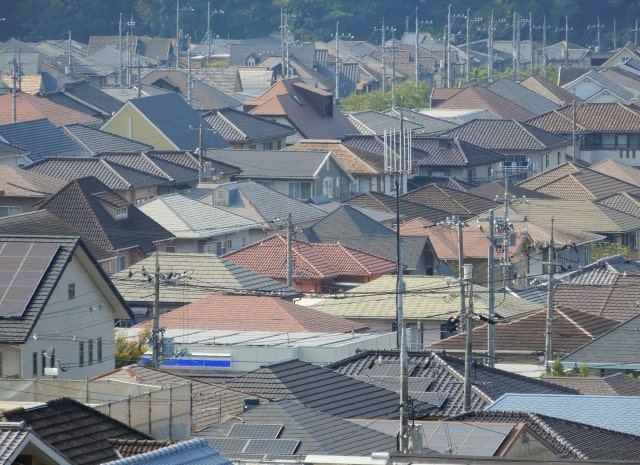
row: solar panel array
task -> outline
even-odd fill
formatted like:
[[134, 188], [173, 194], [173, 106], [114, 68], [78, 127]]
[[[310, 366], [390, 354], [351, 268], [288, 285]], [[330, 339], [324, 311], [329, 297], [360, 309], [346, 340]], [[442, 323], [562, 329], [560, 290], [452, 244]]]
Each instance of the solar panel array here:
[[245, 448], [244, 453], [255, 454], [275, 454], [290, 455], [294, 453], [300, 441], [291, 439], [251, 439]]
[[0, 317], [22, 317], [34, 294], [59, 248], [59, 244], [51, 243], [5, 242], [0, 244]]
[[228, 434], [228, 438], [241, 438], [264, 439], [276, 439], [283, 428], [283, 424], [255, 424], [235, 423], [232, 427]]

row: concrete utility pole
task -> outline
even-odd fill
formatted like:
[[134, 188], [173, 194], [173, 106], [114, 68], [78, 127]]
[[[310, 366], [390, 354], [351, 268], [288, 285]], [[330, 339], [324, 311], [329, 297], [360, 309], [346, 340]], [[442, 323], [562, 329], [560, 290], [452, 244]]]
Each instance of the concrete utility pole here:
[[552, 217], [551, 222], [551, 233], [548, 254], [549, 259], [548, 266], [548, 279], [546, 325], [545, 363], [545, 371], [549, 372], [553, 361], [552, 333], [553, 319], [553, 278], [555, 271], [555, 260], [554, 237], [553, 226], [554, 220]]
[[594, 25], [589, 25], [587, 26], [587, 30], [595, 29], [597, 30], [597, 34], [596, 51], [597, 52], [601, 51], [601, 47], [600, 34], [601, 29], [604, 28], [604, 25], [601, 25], [600, 21], [600, 17], [598, 15], [597, 19], [597, 23]]
[[488, 74], [487, 78], [489, 83], [493, 83], [493, 58], [494, 60], [493, 53], [493, 42], [494, 20], [494, 12], [492, 9], [489, 21], [488, 32], [488, 37], [487, 46], [488, 50], [487, 65], [487, 70]]
[[159, 297], [160, 287], [159, 282], [160, 276], [159, 253], [159, 246], [156, 242], [155, 264], [154, 283], [154, 303], [153, 310], [152, 333], [151, 335], [152, 339], [152, 368], [158, 369], [160, 365], [160, 346], [159, 307]]
[[290, 212], [287, 217], [286, 224], [287, 232], [286, 236], [287, 244], [287, 286], [291, 288], [293, 285], [293, 269], [292, 246], [292, 232], [293, 228], [292, 221], [292, 215]]
[[396, 65], [395, 58], [395, 34], [396, 28], [391, 28], [392, 36], [392, 75], [391, 79], [392, 91], [392, 109], [396, 109], [396, 74], [395, 63]]
[[[495, 250], [495, 240], [494, 233], [495, 223], [494, 210], [492, 209], [489, 213], [489, 222], [488, 226], [489, 230], [488, 263], [488, 312], [489, 318], [492, 322], [495, 317], [495, 289], [494, 276], [495, 262], [494, 258]], [[495, 366], [495, 329], [493, 324], [487, 324], [488, 334], [488, 345], [487, 349], [488, 355], [488, 366], [492, 368]]]
[[207, 61], [207, 65], [209, 65], [211, 58], [211, 39], [212, 35], [211, 24], [211, 20], [215, 14], [220, 14], [220, 15], [224, 14], [224, 10], [218, 10], [218, 9], [211, 11], [210, 6], [210, 1], [207, 4], [207, 33], [206, 31], [208, 48]]
[[473, 304], [473, 265], [464, 265], [464, 281], [469, 281], [469, 303], [466, 315], [463, 316], [466, 321], [466, 330], [465, 357], [464, 384], [464, 412], [468, 412], [471, 411], [471, 370], [473, 361], [472, 354], [472, 334], [474, 325]]

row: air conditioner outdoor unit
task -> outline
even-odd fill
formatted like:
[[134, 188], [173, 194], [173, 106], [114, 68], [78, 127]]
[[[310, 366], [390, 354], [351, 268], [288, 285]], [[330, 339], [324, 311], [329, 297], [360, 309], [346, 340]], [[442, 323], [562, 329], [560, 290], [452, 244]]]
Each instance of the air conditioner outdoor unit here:
[[45, 366], [44, 371], [45, 376], [58, 376], [59, 374], [59, 370], [57, 367], [51, 368], [53, 367], [46, 367]]

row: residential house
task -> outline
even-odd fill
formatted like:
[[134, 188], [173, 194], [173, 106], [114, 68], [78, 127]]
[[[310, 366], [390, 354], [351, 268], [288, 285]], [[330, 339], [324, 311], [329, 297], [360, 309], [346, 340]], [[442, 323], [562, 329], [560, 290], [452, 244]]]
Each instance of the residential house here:
[[633, 412], [638, 412], [640, 407], [635, 396], [606, 396], [550, 394], [526, 393], [506, 393], [485, 409], [489, 412], [526, 412], [546, 415], [561, 419], [568, 420], [637, 436], [640, 431], [638, 425], [632, 421]]
[[569, 92], [577, 96], [583, 101], [591, 103], [611, 103], [620, 102], [628, 105], [634, 97], [634, 93], [619, 85], [602, 74], [592, 69], [575, 79], [562, 85]]
[[571, 104], [575, 101], [577, 103], [582, 102], [582, 99], [576, 95], [569, 92], [565, 89], [555, 84], [541, 76], [532, 75], [520, 82], [520, 85], [529, 89], [559, 106]]
[[28, 151], [12, 144], [0, 141], [0, 164], [12, 167], [17, 167], [29, 163], [29, 159], [25, 157], [28, 155]]
[[546, 113], [557, 108], [562, 105], [530, 89], [521, 83], [507, 77], [502, 77], [486, 85], [487, 89], [513, 102], [516, 102], [527, 110], [536, 115]]
[[[544, 364], [546, 347], [548, 317], [546, 308], [535, 313], [502, 324], [497, 320], [479, 325], [474, 323], [472, 331], [473, 358], [480, 363], [493, 363], [498, 368], [538, 377], [546, 372]], [[610, 318], [596, 317], [592, 314], [576, 309], [555, 306], [552, 315], [552, 341], [551, 345], [553, 352], [551, 359], [570, 353], [616, 326], [618, 322]], [[459, 358], [465, 358], [467, 334], [464, 332], [431, 344], [426, 348], [436, 351], [444, 351]], [[488, 341], [488, 324], [494, 324], [493, 337], [495, 361], [490, 360]]]
[[241, 106], [241, 102], [200, 80], [192, 77], [187, 70], [175, 69], [150, 69], [141, 80], [141, 84], [147, 86], [153, 86], [168, 90], [182, 95], [191, 106], [196, 110], [200, 112], [205, 112], [237, 107]]
[[[493, 150], [483, 148], [453, 136], [444, 135], [438, 137], [416, 136], [412, 138], [413, 159], [418, 167], [418, 176], [427, 178], [434, 177], [450, 177], [463, 180], [471, 184], [477, 184], [489, 181], [495, 174], [499, 172], [506, 159], [504, 155]], [[414, 149], [418, 149], [421, 153], [416, 155]]]
[[[455, 416], [465, 413], [464, 404], [464, 360], [442, 353], [422, 351], [407, 351], [408, 378], [408, 388], [411, 398], [428, 402], [432, 405], [428, 420], [433, 423], [439, 419], [452, 420]], [[474, 363], [470, 395], [471, 399], [471, 411], [482, 411], [507, 392], [576, 395], [577, 391], [538, 379]], [[358, 380], [398, 392], [401, 387], [400, 377], [395, 375], [400, 371], [400, 350], [362, 350], [350, 357], [327, 366], [331, 370]], [[416, 415], [415, 420], [421, 420]]]
[[187, 197], [179, 193], [175, 193], [156, 197], [138, 206], [139, 210], [156, 222], [172, 234], [174, 238], [162, 245], [162, 249], [166, 252], [188, 253], [197, 252], [220, 255], [243, 247], [266, 236], [262, 223]]
[[488, 211], [496, 205], [492, 198], [491, 200], [462, 190], [431, 183], [423, 187], [418, 188], [408, 192], [399, 198], [441, 210], [464, 220]]
[[296, 131], [294, 135], [287, 138], [287, 144], [291, 145], [302, 139], [338, 139], [349, 134], [358, 134], [357, 130], [333, 103], [333, 94], [313, 87], [305, 83], [299, 78], [280, 79], [258, 98], [244, 101], [244, 111], [254, 115], [266, 117], [280, 123], [293, 127]]
[[132, 99], [127, 101], [100, 129], [133, 140], [150, 145], [157, 150], [186, 150], [193, 151], [198, 148], [224, 148], [230, 146], [203, 119], [181, 96], [175, 93], [166, 93], [159, 95]]
[[639, 71], [640, 67], [640, 59], [637, 55], [633, 58], [631, 58], [608, 67], [604, 67], [598, 72], [607, 79], [622, 87], [633, 94], [635, 100], [640, 96], [640, 75]]
[[347, 199], [344, 203], [356, 207], [360, 207], [387, 212], [393, 212], [400, 216], [400, 221], [404, 221], [415, 218], [424, 218], [434, 223], [445, 220], [449, 213], [447, 211], [401, 198], [377, 192], [364, 192]]
[[15, 106], [12, 93], [0, 94], [0, 124], [5, 125], [43, 119], [47, 119], [52, 124], [57, 127], [69, 124], [77, 123], [91, 125], [96, 125], [102, 122], [101, 118], [96, 116], [94, 111], [85, 106], [82, 110], [78, 109], [79, 103], [73, 108], [57, 103], [52, 99], [41, 96], [37, 96], [21, 93], [19, 97], [15, 99]]
[[505, 119], [514, 119], [520, 121], [525, 121], [535, 116], [535, 114], [516, 103], [478, 84], [472, 84], [470, 86], [450, 92], [452, 96], [445, 95], [441, 100], [439, 94], [445, 92], [437, 89], [433, 89], [432, 96], [431, 107], [439, 109], [467, 110], [474, 109], [487, 109], [499, 117]]
[[[102, 116], [102, 123], [109, 118], [122, 106], [122, 102], [118, 99], [106, 93], [99, 88], [94, 86], [88, 80], [82, 80], [73, 82], [66, 82], [64, 86], [60, 89], [60, 93], [69, 99], [65, 102], [60, 101], [61, 104], [69, 106], [72, 101], [89, 108], [93, 109], [97, 115]], [[49, 98], [55, 98], [54, 95]]]
[[633, 185], [640, 186], [640, 170], [636, 169], [629, 169], [629, 166], [612, 159], [606, 159], [589, 167], [590, 169]]
[[[397, 262], [398, 258], [397, 235], [393, 230], [379, 222], [363, 211], [364, 209], [349, 205], [344, 205], [330, 213], [324, 218], [304, 230], [305, 237], [311, 242], [334, 243], [339, 243], [356, 250]], [[419, 237], [403, 236], [403, 258], [404, 272], [408, 274], [433, 274], [437, 263], [432, 247], [427, 237]]]
[[85, 236], [112, 254], [112, 259], [108, 264], [108, 272], [113, 273], [126, 268], [154, 252], [160, 247], [159, 243], [173, 239], [173, 235], [118, 194], [94, 177], [87, 177], [71, 181], [63, 188], [40, 205], [40, 209], [47, 210], [65, 222], [80, 235]]
[[477, 119], [464, 124], [447, 132], [445, 136], [453, 138], [502, 154], [505, 158], [488, 179], [509, 176], [511, 182], [516, 182], [565, 163], [566, 153], [571, 143], [569, 139], [557, 134], [543, 130], [533, 125], [514, 120]]
[[246, 246], [241, 249], [226, 253], [224, 258], [285, 284], [290, 280], [293, 287], [305, 293], [313, 293], [332, 294], [359, 284], [374, 280], [384, 274], [391, 274], [397, 270], [397, 262], [365, 253], [339, 243], [310, 243], [300, 239], [294, 234], [288, 238], [278, 234]]
[[206, 122], [235, 149], [264, 150], [280, 150], [286, 146], [286, 138], [293, 135], [295, 131], [292, 127], [261, 117], [230, 108], [226, 108], [208, 112], [205, 117]]
[[[9, 124], [0, 125], [0, 137], [5, 141], [13, 146], [23, 149], [19, 157], [14, 158], [17, 167], [27, 166], [46, 157], [69, 156], [75, 157], [88, 155], [86, 148], [76, 142], [61, 128], [54, 126], [47, 118]], [[16, 152], [12, 152], [12, 158]]]
[[[459, 314], [461, 307], [460, 297], [461, 289], [459, 281], [445, 276], [428, 276], [408, 275], [404, 277], [405, 293], [403, 301], [405, 323], [408, 329], [408, 346], [413, 350], [421, 349], [424, 345], [449, 336], [450, 317]], [[383, 276], [375, 280], [346, 291], [341, 299], [330, 298], [310, 302], [314, 308], [330, 314], [360, 322], [375, 331], [387, 331], [395, 328], [397, 320], [396, 295], [397, 278], [390, 276]], [[507, 292], [494, 299], [501, 304], [495, 306], [495, 312], [507, 320], [540, 310], [543, 306], [515, 297]], [[474, 285], [474, 306], [476, 313], [488, 316], [487, 302], [488, 288], [484, 286]]]
[[0, 429], [3, 438], [0, 444], [1, 450], [11, 451], [8, 458], [5, 462], [8, 464], [29, 462], [35, 465], [45, 465], [53, 462], [62, 465], [73, 465], [72, 461], [66, 457], [53, 447], [44, 441], [23, 422], [5, 422], [0, 425]]
[[[637, 329], [640, 315], [637, 314], [593, 340], [561, 358], [565, 369], [579, 368], [586, 365], [591, 373], [601, 377], [620, 372], [635, 374], [640, 368], [638, 361], [638, 346], [639, 338]], [[638, 435], [637, 427], [632, 430], [625, 430]]]
[[36, 209], [36, 204], [46, 199], [57, 192], [65, 186], [65, 182], [52, 177], [35, 173], [5, 165], [0, 165], [0, 218], [8, 216], [32, 211]]
[[502, 180], [498, 180], [469, 188], [467, 192], [495, 202], [503, 202], [506, 194], [507, 198], [515, 199], [552, 198], [557, 198], [547, 194], [545, 194], [533, 189], [528, 189], [516, 184], [510, 184], [507, 179], [506, 183]]
[[431, 116], [421, 111], [395, 107], [384, 111], [383, 113], [398, 118], [402, 117], [404, 121], [407, 121], [421, 126], [421, 129], [416, 132], [426, 135], [431, 135], [433, 136], [441, 134], [457, 126], [458, 123], [434, 116]]
[[353, 147], [348, 147], [339, 140], [312, 140], [304, 139], [294, 145], [286, 148], [285, 150], [300, 151], [329, 151], [336, 159], [354, 179], [356, 184], [352, 190], [356, 193], [374, 191], [382, 191], [386, 185], [386, 175], [384, 171], [383, 158], [374, 153], [372, 153]]
[[615, 103], [598, 103], [570, 104], [548, 113], [538, 116], [526, 121], [531, 125], [567, 137], [572, 137], [575, 141], [575, 148], [572, 153], [574, 163], [585, 162], [592, 165], [607, 159], [615, 159], [624, 164], [632, 166], [636, 164], [636, 153], [640, 147], [640, 140], [636, 134], [640, 129], [640, 113], [635, 107], [617, 102]]
[[299, 296], [299, 292], [276, 281], [213, 254], [195, 253], [173, 253], [159, 252], [157, 256], [150, 256], [126, 269], [112, 275], [113, 283], [140, 320], [150, 319], [155, 299], [153, 270], [156, 266], [156, 258], [160, 270], [159, 309], [161, 313], [201, 299], [215, 293], [231, 293], [261, 295], [274, 295], [292, 299]]
[[282, 230], [289, 221], [291, 227], [298, 228], [309, 226], [326, 215], [324, 211], [311, 204], [293, 198], [285, 193], [279, 192], [255, 181], [248, 180], [225, 182], [207, 190], [193, 191], [193, 196], [206, 203], [235, 214], [261, 222], [265, 230]]
[[3, 421], [18, 422], [23, 422], [46, 443], [49, 444], [74, 465], [96, 465], [117, 460], [122, 457], [113, 441], [122, 440], [154, 440], [151, 436], [129, 427], [105, 414], [71, 399], [62, 397], [58, 399], [36, 405], [30, 408], [22, 407], [16, 407], [2, 412]]
[[94, 128], [81, 124], [63, 125], [61, 129], [76, 142], [85, 148], [89, 155], [94, 156], [107, 152], [113, 153], [116, 152], [137, 152], [148, 151], [154, 148], [148, 145]]
[[338, 162], [331, 152], [245, 150], [209, 150], [205, 153], [207, 157], [231, 165], [239, 167], [242, 171], [234, 176], [234, 180], [253, 180], [277, 191], [286, 194], [295, 199], [306, 201], [314, 197], [321, 195], [338, 200], [346, 199], [352, 195], [355, 180]]
[[583, 67], [589, 65], [589, 56], [591, 52], [588, 48], [565, 41], [561, 41], [554, 44], [548, 45], [545, 50], [546, 56], [546, 62], [558, 68], [566, 68]]
[[128, 54], [129, 52], [143, 56], [157, 61], [158, 65], [162, 64], [167, 65], [171, 56], [173, 39], [165, 38], [153, 38], [145, 36], [138, 36], [131, 34], [127, 34], [125, 39], [126, 41], [123, 46], [123, 38], [117, 35], [111, 36], [102, 36], [90, 35], [86, 49], [86, 53], [91, 54], [95, 53], [105, 48], [122, 49]]
[[133, 318], [130, 309], [78, 237], [46, 236], [3, 236], [0, 240], [0, 261], [3, 271], [0, 325], [0, 350], [2, 354], [2, 376], [12, 378], [30, 378], [55, 377], [63, 379], [81, 379], [113, 369], [115, 362], [110, 350], [114, 343], [113, 321]]
[[[227, 419], [221, 424], [198, 433], [198, 437], [206, 439], [208, 443], [234, 461], [253, 460], [258, 457], [262, 460], [307, 460], [310, 454], [324, 454], [332, 456], [368, 456], [373, 451], [386, 452], [397, 450], [396, 439], [388, 435], [310, 407], [293, 399], [277, 399], [271, 402], [266, 402], [248, 406], [246, 410], [238, 415]], [[239, 434], [244, 439], [236, 439]]]

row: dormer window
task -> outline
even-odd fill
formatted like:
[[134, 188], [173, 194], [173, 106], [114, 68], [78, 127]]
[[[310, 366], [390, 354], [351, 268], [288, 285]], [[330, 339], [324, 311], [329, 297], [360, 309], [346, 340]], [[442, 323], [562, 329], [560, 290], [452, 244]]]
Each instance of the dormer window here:
[[255, 67], [256, 65], [256, 61], [255, 57], [251, 56], [247, 59], [247, 66], [250, 67]]
[[126, 207], [117, 207], [115, 210], [115, 219], [118, 220], [127, 219], [128, 217], [128, 208]]

